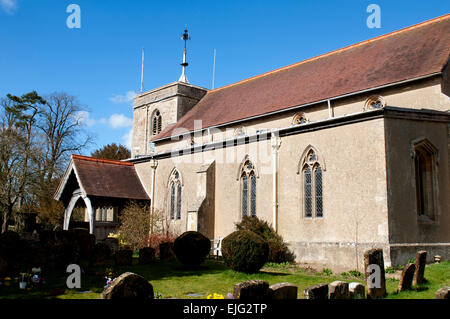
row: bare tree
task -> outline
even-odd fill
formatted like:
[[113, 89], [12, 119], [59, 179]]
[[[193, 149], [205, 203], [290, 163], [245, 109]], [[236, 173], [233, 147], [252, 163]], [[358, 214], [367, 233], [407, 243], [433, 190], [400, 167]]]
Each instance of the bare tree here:
[[41, 220], [47, 221], [52, 224], [56, 224], [62, 220], [63, 210], [61, 203], [54, 201], [53, 194], [59, 182], [59, 180], [72, 153], [79, 153], [89, 145], [92, 141], [92, 136], [86, 133], [83, 123], [83, 117], [79, 116], [85, 111], [76, 97], [63, 92], [58, 92], [45, 96], [46, 103], [41, 109], [37, 127], [40, 133], [41, 145], [41, 151], [36, 161], [38, 179], [35, 191], [37, 202], [37, 209]]
[[0, 203], [3, 213], [2, 232], [6, 231], [7, 222], [15, 209], [21, 210], [26, 208], [37, 212], [41, 220], [53, 224], [61, 222], [63, 213], [63, 209], [60, 203], [53, 200], [53, 194], [69, 158], [72, 153], [79, 153], [92, 141], [92, 137], [85, 133], [82, 114], [84, 110], [76, 98], [65, 93], [54, 93], [42, 98], [34, 91], [20, 97], [9, 95], [7, 99], [1, 99], [0, 122]]
[[34, 91], [18, 97], [8, 94], [6, 99], [2, 99], [1, 103], [0, 144], [1, 151], [0, 160], [0, 198], [3, 208], [3, 213], [2, 232], [6, 231], [7, 223], [13, 212], [13, 208], [17, 205], [19, 210], [22, 209], [24, 196], [27, 194], [28, 182], [32, 174], [31, 165], [33, 157], [33, 130], [36, 119], [39, 113], [39, 108], [46, 102]]

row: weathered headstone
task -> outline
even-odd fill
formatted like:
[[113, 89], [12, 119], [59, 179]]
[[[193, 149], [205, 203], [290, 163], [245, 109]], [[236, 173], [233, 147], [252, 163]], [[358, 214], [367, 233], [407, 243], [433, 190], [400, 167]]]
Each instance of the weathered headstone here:
[[250, 280], [248, 281], [242, 282], [234, 285], [234, 289], [233, 298], [236, 299], [270, 299], [270, 293], [269, 286], [268, 282], [260, 280]]
[[154, 299], [154, 295], [153, 286], [144, 278], [136, 274], [130, 272], [126, 272], [115, 279], [111, 282], [105, 290], [101, 293], [100, 298], [103, 299]]
[[88, 259], [92, 255], [93, 249], [95, 245], [95, 235], [93, 234], [89, 234], [89, 232], [83, 229], [76, 229], [74, 231], [76, 238], [77, 244], [79, 249], [79, 253], [81, 258]]
[[319, 285], [312, 286], [305, 288], [303, 292], [304, 294], [304, 298], [307, 299], [328, 299], [328, 284], [317, 284]]
[[174, 246], [173, 242], [162, 242], [164, 243], [160, 243], [159, 247], [160, 253], [160, 260], [163, 261], [169, 261], [175, 259]]
[[149, 264], [155, 261], [155, 249], [151, 247], [144, 247], [139, 250], [139, 264]]
[[351, 282], [353, 283], [349, 283], [349, 295], [350, 299], [365, 299], [365, 286], [358, 282]]
[[427, 253], [426, 251], [420, 251], [416, 253], [415, 264], [415, 268], [413, 284], [415, 285], [420, 284], [426, 282], [424, 275], [426, 263], [426, 259]]
[[271, 292], [271, 298], [276, 300], [281, 299], [297, 299], [298, 288], [296, 285], [289, 283], [280, 283], [270, 286], [269, 288]]
[[115, 256], [115, 262], [117, 266], [131, 266], [132, 264], [132, 259], [133, 251], [131, 250], [127, 250], [123, 249], [125, 250], [120, 250], [116, 251]]
[[115, 252], [119, 250], [119, 240], [116, 238], [108, 237], [102, 240], [102, 242], [110, 248], [111, 254], [115, 254]]
[[446, 286], [447, 287], [440, 288], [440, 289], [436, 291], [436, 299], [450, 299], [450, 287]]
[[349, 299], [350, 295], [349, 294], [349, 287], [348, 283], [341, 281], [335, 281], [331, 283], [330, 282], [328, 289], [329, 289], [328, 294], [328, 298], [331, 299]]
[[367, 298], [370, 299], [383, 298], [386, 294], [385, 270], [384, 266], [383, 251], [382, 249], [372, 249], [364, 252], [364, 261], [365, 275], [367, 286]]
[[408, 263], [404, 268], [402, 272], [398, 288], [398, 291], [401, 291], [406, 290], [411, 288], [414, 275], [415, 271], [415, 265], [411, 263]]
[[108, 266], [109, 264], [109, 259], [111, 255], [111, 252], [110, 247], [103, 243], [97, 243], [94, 247], [93, 252], [91, 258], [91, 265], [96, 266]]

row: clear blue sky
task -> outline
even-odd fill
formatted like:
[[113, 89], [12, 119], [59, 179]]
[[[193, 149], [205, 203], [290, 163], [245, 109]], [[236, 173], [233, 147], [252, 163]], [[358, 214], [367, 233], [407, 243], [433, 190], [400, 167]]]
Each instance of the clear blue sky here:
[[[149, 90], [177, 80], [180, 75], [183, 43], [180, 37], [187, 23], [192, 40], [188, 44], [188, 78], [190, 83], [208, 88], [212, 86], [213, 49], [217, 49], [215, 87], [220, 87], [262, 73], [445, 14], [450, 11], [450, 1], [422, 0], [402, 0], [290, 1], [238, 0], [206, 1], [148, 1], [52, 0], [0, 0], [0, 97], [10, 93], [18, 95], [34, 90], [43, 95], [56, 91], [63, 91], [76, 96], [89, 111], [86, 123], [87, 129], [95, 135], [95, 144], [84, 153], [88, 156], [92, 150], [112, 142], [123, 143], [131, 129], [132, 103], [126, 96], [139, 91], [141, 67], [141, 49], [145, 46], [145, 63], [144, 90]], [[69, 29], [66, 24], [68, 15], [66, 7], [73, 2], [81, 7], [81, 29]], [[381, 28], [368, 28], [366, 24], [368, 5], [374, 3], [381, 7]]]

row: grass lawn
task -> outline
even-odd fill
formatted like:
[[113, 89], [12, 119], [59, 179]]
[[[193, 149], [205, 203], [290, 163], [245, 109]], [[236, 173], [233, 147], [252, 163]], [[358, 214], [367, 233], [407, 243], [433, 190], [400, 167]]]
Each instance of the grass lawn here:
[[[266, 265], [259, 273], [250, 275], [234, 272], [226, 267], [223, 263], [213, 260], [206, 260], [198, 270], [185, 270], [179, 262], [162, 262], [158, 261], [150, 265], [138, 265], [136, 258], [132, 267], [114, 267], [113, 271], [119, 274], [130, 271], [141, 275], [151, 282], [156, 293], [160, 294], [164, 298], [206, 298], [208, 294], [217, 293], [225, 296], [233, 291], [234, 284], [243, 281], [253, 279], [265, 280], [272, 284], [284, 282], [295, 283], [299, 288], [299, 298], [303, 299], [303, 288], [321, 283], [329, 283], [336, 280], [341, 280], [349, 282], [356, 281], [364, 283], [364, 278], [347, 274], [331, 274], [327, 271], [318, 273], [311, 270], [288, 265]], [[49, 277], [47, 287], [41, 291], [22, 291], [18, 289], [18, 283], [12, 282], [10, 287], [0, 286], [0, 298], [49, 298], [72, 299], [93, 299], [98, 298], [106, 282], [101, 273], [105, 271], [105, 268], [97, 268], [81, 275], [81, 289], [65, 290], [66, 275]], [[388, 294], [387, 298], [398, 299], [434, 299], [436, 290], [444, 286], [450, 286], [450, 260], [439, 264], [426, 265], [425, 276], [428, 282], [405, 292], [396, 293], [399, 281], [394, 279], [387, 279], [386, 283]], [[196, 294], [191, 297], [187, 294]]]

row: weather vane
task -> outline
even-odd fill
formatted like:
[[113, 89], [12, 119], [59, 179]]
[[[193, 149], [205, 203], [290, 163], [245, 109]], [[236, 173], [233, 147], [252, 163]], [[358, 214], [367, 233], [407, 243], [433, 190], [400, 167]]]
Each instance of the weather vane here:
[[187, 26], [186, 24], [185, 27], [184, 33], [183, 33], [181, 38], [184, 42], [184, 43], [183, 62], [180, 64], [182, 67], [182, 73], [179, 79], [179, 82], [182, 82], [189, 83], [187, 79], [185, 70], [188, 65], [189, 65], [186, 61], [186, 55], [187, 51], [186, 48], [187, 40], [189, 40], [191, 39], [188, 33]]

